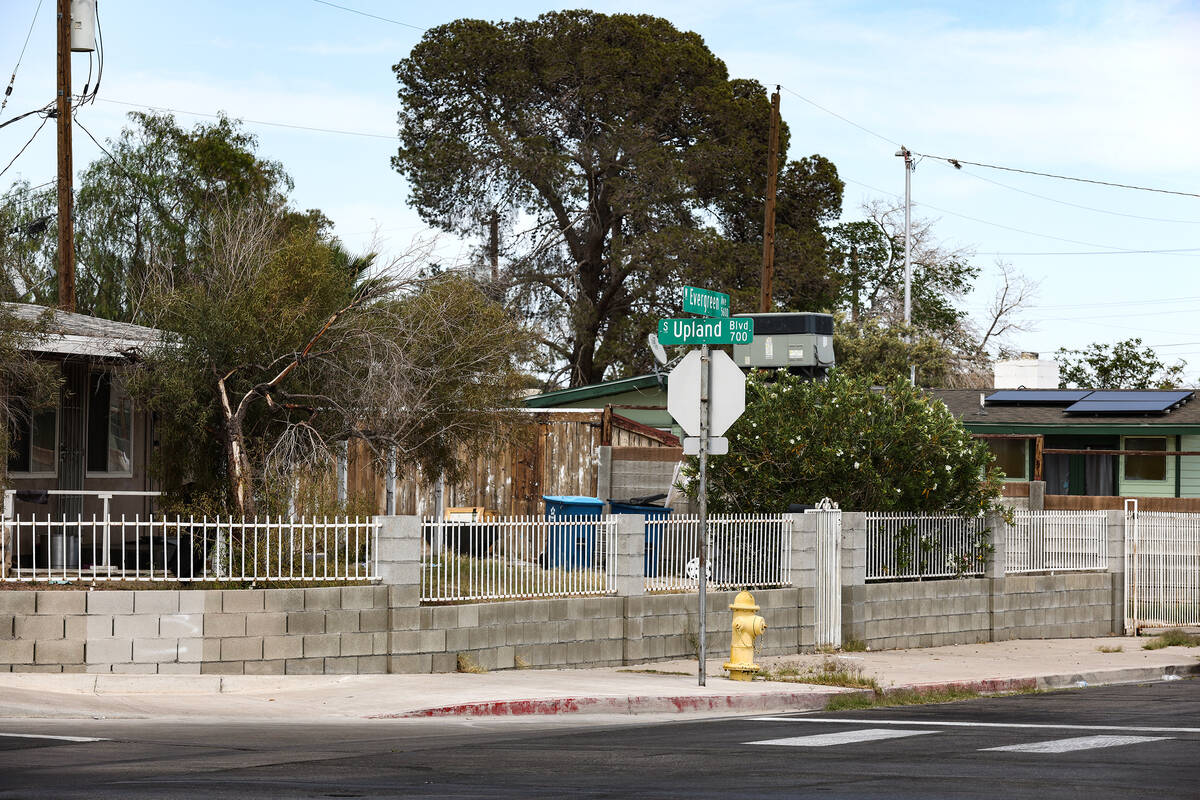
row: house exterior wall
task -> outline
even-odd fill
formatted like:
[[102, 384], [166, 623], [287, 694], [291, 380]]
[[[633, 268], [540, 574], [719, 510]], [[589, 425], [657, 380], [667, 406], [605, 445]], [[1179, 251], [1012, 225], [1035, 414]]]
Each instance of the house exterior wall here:
[[[1176, 459], [1168, 455], [1166, 459], [1166, 468], [1165, 479], [1160, 481], [1130, 480], [1125, 479], [1125, 468], [1126, 456], [1119, 456], [1118, 473], [1118, 492], [1123, 496], [1150, 497], [1176, 497]], [[1134, 437], [1122, 436], [1121, 441], [1122, 449], [1129, 449], [1128, 438], [1136, 438], [1155, 437], [1154, 433], [1147, 433]], [[1172, 435], [1166, 435], [1166, 447], [1168, 452], [1176, 450], [1176, 437]]]
[[[108, 477], [102, 474], [83, 471], [82, 489], [86, 491], [150, 491], [152, 487], [149, 472], [153, 446], [153, 432], [151, 415], [134, 405], [133, 414], [132, 470], [130, 476]], [[82, 435], [85, 441], [69, 441], [63, 423], [62, 401], [60, 398], [59, 429], [55, 458], [56, 474], [36, 477], [25, 477], [18, 473], [9, 474], [10, 488], [18, 490], [51, 490], [64, 488], [63, 458], [81, 459], [86, 465], [86, 407], [82, 431], [74, 431], [75, 435]], [[146, 518], [154, 508], [153, 497], [113, 497], [110, 502], [110, 515]], [[53, 516], [65, 513], [63, 500], [51, 495], [47, 504], [15, 501], [14, 512], [23, 518]], [[103, 501], [98, 498], [85, 496], [82, 500], [82, 514], [85, 519], [102, 516]]]
[[[1180, 457], [1180, 497], [1200, 498], [1200, 457]], [[1181, 437], [1180, 450], [1185, 451], [1200, 452], [1200, 434], [1196, 435], [1185, 435]]]

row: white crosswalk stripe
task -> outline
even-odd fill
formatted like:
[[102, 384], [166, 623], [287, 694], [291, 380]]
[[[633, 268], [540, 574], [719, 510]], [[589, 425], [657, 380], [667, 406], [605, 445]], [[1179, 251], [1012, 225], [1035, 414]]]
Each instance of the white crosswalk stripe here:
[[89, 737], [50, 735], [33, 734], [11, 733], [0, 733], [0, 737], [16, 738], [58, 740], [62, 741], [83, 743], [90, 742], [108, 741], [108, 739]]
[[745, 743], [751, 745], [765, 745], [799, 747], [821, 747], [842, 745], [935, 733], [937, 731], [917, 730], [880, 729], [876, 728], [832, 733], [764, 740]]
[[980, 751], [993, 751], [1039, 753], [1060, 753], [1121, 746], [1150, 742], [1169, 740], [1174, 737], [1117, 736], [1111, 735], [1097, 735], [1044, 741], [987, 748], [981, 748]]

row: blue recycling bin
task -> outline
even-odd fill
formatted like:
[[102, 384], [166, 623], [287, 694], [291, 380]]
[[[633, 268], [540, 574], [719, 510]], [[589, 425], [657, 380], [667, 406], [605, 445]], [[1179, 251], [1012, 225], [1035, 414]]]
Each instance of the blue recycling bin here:
[[644, 567], [646, 577], [657, 577], [659, 568], [659, 556], [663, 534], [663, 526], [650, 524], [652, 521], [665, 520], [672, 512], [671, 508], [649, 505], [642, 505], [612, 501], [611, 508], [613, 514], [639, 514], [645, 519], [645, 544]]
[[557, 524], [551, 525], [548, 534], [545, 555], [545, 566], [552, 568], [575, 569], [593, 566], [596, 546], [597, 525], [572, 521], [572, 518], [587, 517], [600, 517], [603, 512], [604, 502], [596, 498], [580, 496], [542, 496], [546, 506], [546, 519], [552, 521], [563, 520]]

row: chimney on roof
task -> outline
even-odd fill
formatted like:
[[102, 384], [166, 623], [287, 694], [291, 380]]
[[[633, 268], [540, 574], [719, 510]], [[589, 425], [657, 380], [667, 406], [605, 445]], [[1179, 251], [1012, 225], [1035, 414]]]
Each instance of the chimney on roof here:
[[1060, 371], [1059, 365], [1054, 360], [1041, 360], [1037, 352], [1022, 352], [1019, 358], [995, 362], [994, 368], [994, 389], [1055, 389], [1059, 387]]

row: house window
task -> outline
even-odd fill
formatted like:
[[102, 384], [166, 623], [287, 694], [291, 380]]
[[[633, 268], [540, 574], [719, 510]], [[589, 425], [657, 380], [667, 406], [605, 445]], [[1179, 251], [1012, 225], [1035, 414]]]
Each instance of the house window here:
[[1021, 439], [986, 439], [988, 445], [996, 459], [996, 464], [1004, 473], [1008, 479], [1019, 480], [1028, 480], [1027, 440]]
[[32, 476], [52, 476], [56, 474], [58, 417], [57, 407], [28, 414], [16, 414], [10, 427], [8, 469], [10, 473]]
[[[1124, 480], [1133, 481], [1163, 481], [1167, 479], [1166, 457], [1150, 455], [1125, 455], [1124, 460]], [[1167, 451], [1167, 441], [1165, 437], [1155, 437], [1153, 438], [1125, 438], [1124, 450], [1144, 450]]]
[[132, 403], [119, 376], [115, 376], [110, 373], [93, 373], [89, 378], [87, 445], [87, 472], [111, 475], [131, 475], [133, 459], [133, 418]]

